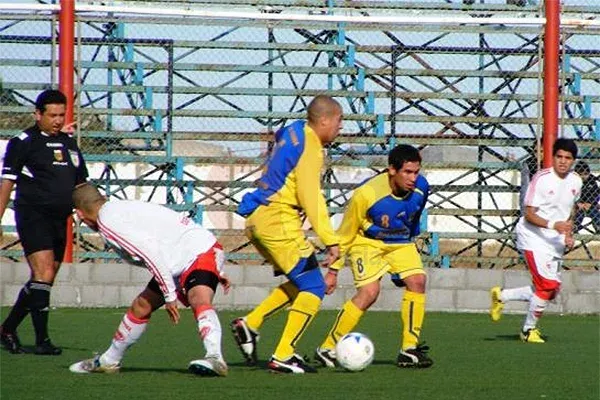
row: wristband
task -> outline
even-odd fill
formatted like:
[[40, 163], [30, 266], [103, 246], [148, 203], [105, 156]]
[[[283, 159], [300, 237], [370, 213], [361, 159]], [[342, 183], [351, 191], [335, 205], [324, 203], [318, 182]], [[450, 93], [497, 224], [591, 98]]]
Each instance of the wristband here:
[[554, 229], [554, 225], [559, 221], [552, 220], [548, 220], [547, 226], [545, 226], [549, 229]]
[[329, 269], [328, 268], [328, 273], [332, 274], [332, 275], [336, 276], [338, 275], [338, 271], [337, 270]]

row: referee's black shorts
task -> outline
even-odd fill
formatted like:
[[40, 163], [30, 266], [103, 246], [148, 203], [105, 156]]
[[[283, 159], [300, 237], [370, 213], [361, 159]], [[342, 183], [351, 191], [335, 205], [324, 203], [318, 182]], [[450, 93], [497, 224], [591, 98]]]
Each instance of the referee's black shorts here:
[[15, 209], [15, 217], [17, 230], [24, 252], [26, 256], [41, 250], [53, 250], [55, 261], [61, 262], [64, 256], [66, 241], [66, 230], [67, 216], [62, 213], [58, 216], [52, 213], [49, 213], [41, 207], [27, 206], [17, 206]]

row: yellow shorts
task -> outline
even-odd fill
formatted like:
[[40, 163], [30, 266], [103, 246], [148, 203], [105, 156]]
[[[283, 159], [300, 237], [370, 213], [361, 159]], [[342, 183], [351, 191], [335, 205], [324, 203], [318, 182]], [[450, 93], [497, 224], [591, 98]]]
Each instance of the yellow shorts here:
[[264, 258], [272, 264], [276, 274], [282, 273], [287, 274], [297, 265], [300, 259], [309, 257], [314, 251], [314, 247], [307, 239], [302, 228], [302, 222], [296, 212], [292, 213], [288, 210], [275, 206], [259, 206], [246, 220], [246, 235]]
[[402, 280], [415, 274], [425, 274], [419, 253], [414, 243], [409, 243], [405, 244], [400, 244], [375, 246], [363, 244], [353, 245], [349, 251], [348, 256], [350, 260], [355, 286], [360, 287], [380, 279], [385, 273], [398, 274]]

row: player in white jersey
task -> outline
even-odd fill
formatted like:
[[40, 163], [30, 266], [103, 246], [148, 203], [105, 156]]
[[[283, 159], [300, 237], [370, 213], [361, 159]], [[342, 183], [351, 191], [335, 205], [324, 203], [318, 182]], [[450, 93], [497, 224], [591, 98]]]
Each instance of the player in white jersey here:
[[518, 222], [516, 229], [518, 249], [522, 252], [527, 266], [532, 276], [533, 289], [529, 286], [505, 289], [495, 287], [491, 289], [491, 303], [490, 315], [493, 321], [499, 321], [506, 300], [529, 301], [529, 308], [520, 335], [522, 341], [532, 343], [545, 343], [545, 338], [537, 327], [537, 323], [550, 300], [554, 299], [560, 288], [560, 271], [565, 248], [573, 246], [573, 226], [572, 219], [575, 203], [580, 194], [582, 186], [582, 179], [571, 170], [577, 156], [577, 147], [574, 141], [569, 139], [557, 139], [553, 146], [553, 162], [551, 168], [542, 169], [534, 175], [528, 187], [525, 199], [525, 212]]
[[225, 256], [221, 246], [209, 231], [178, 213], [160, 205], [138, 201], [118, 200], [108, 201], [93, 185], [83, 184], [74, 190], [73, 199], [77, 215], [83, 222], [96, 231], [127, 260], [147, 267], [153, 276], [147, 286], [134, 300], [122, 320], [112, 340], [110, 347], [102, 354], [90, 359], [78, 362], [70, 366], [71, 371], [77, 373], [102, 372], [117, 372], [120, 368], [122, 359], [127, 349], [139, 340], [146, 328], [152, 313], [163, 305], [173, 323], [178, 324], [180, 317], [177, 300], [192, 308], [197, 325], [197, 329], [206, 350], [205, 358], [189, 362], [189, 370], [199, 375], [210, 376], [227, 376], [228, 369], [221, 352], [221, 326], [211, 301], [220, 282], [228, 293], [230, 282], [221, 272]]

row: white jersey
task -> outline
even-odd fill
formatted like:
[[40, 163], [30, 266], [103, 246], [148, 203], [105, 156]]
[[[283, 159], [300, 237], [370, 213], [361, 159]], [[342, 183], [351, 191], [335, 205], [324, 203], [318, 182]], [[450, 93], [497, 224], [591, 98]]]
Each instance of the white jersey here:
[[158, 283], [164, 295], [167, 302], [176, 300], [176, 278], [188, 268], [195, 260], [197, 256], [206, 252], [217, 242], [213, 234], [187, 217], [161, 205], [139, 201], [119, 200], [112, 200], [107, 202], [100, 208], [97, 221], [100, 235], [113, 247], [130, 262], [142, 264], [149, 269]]
[[[582, 180], [576, 173], [570, 172], [565, 178], [561, 178], [555, 173], [553, 168], [547, 168], [539, 171], [534, 175], [528, 187], [524, 204], [528, 206], [537, 208], [536, 215], [549, 221], [565, 221], [569, 220], [573, 207], [581, 192]], [[521, 250], [542, 251], [552, 256], [562, 257], [565, 249], [565, 236], [560, 234], [555, 230], [536, 226], [526, 221], [523, 215], [516, 226], [517, 240], [517, 247]]]

